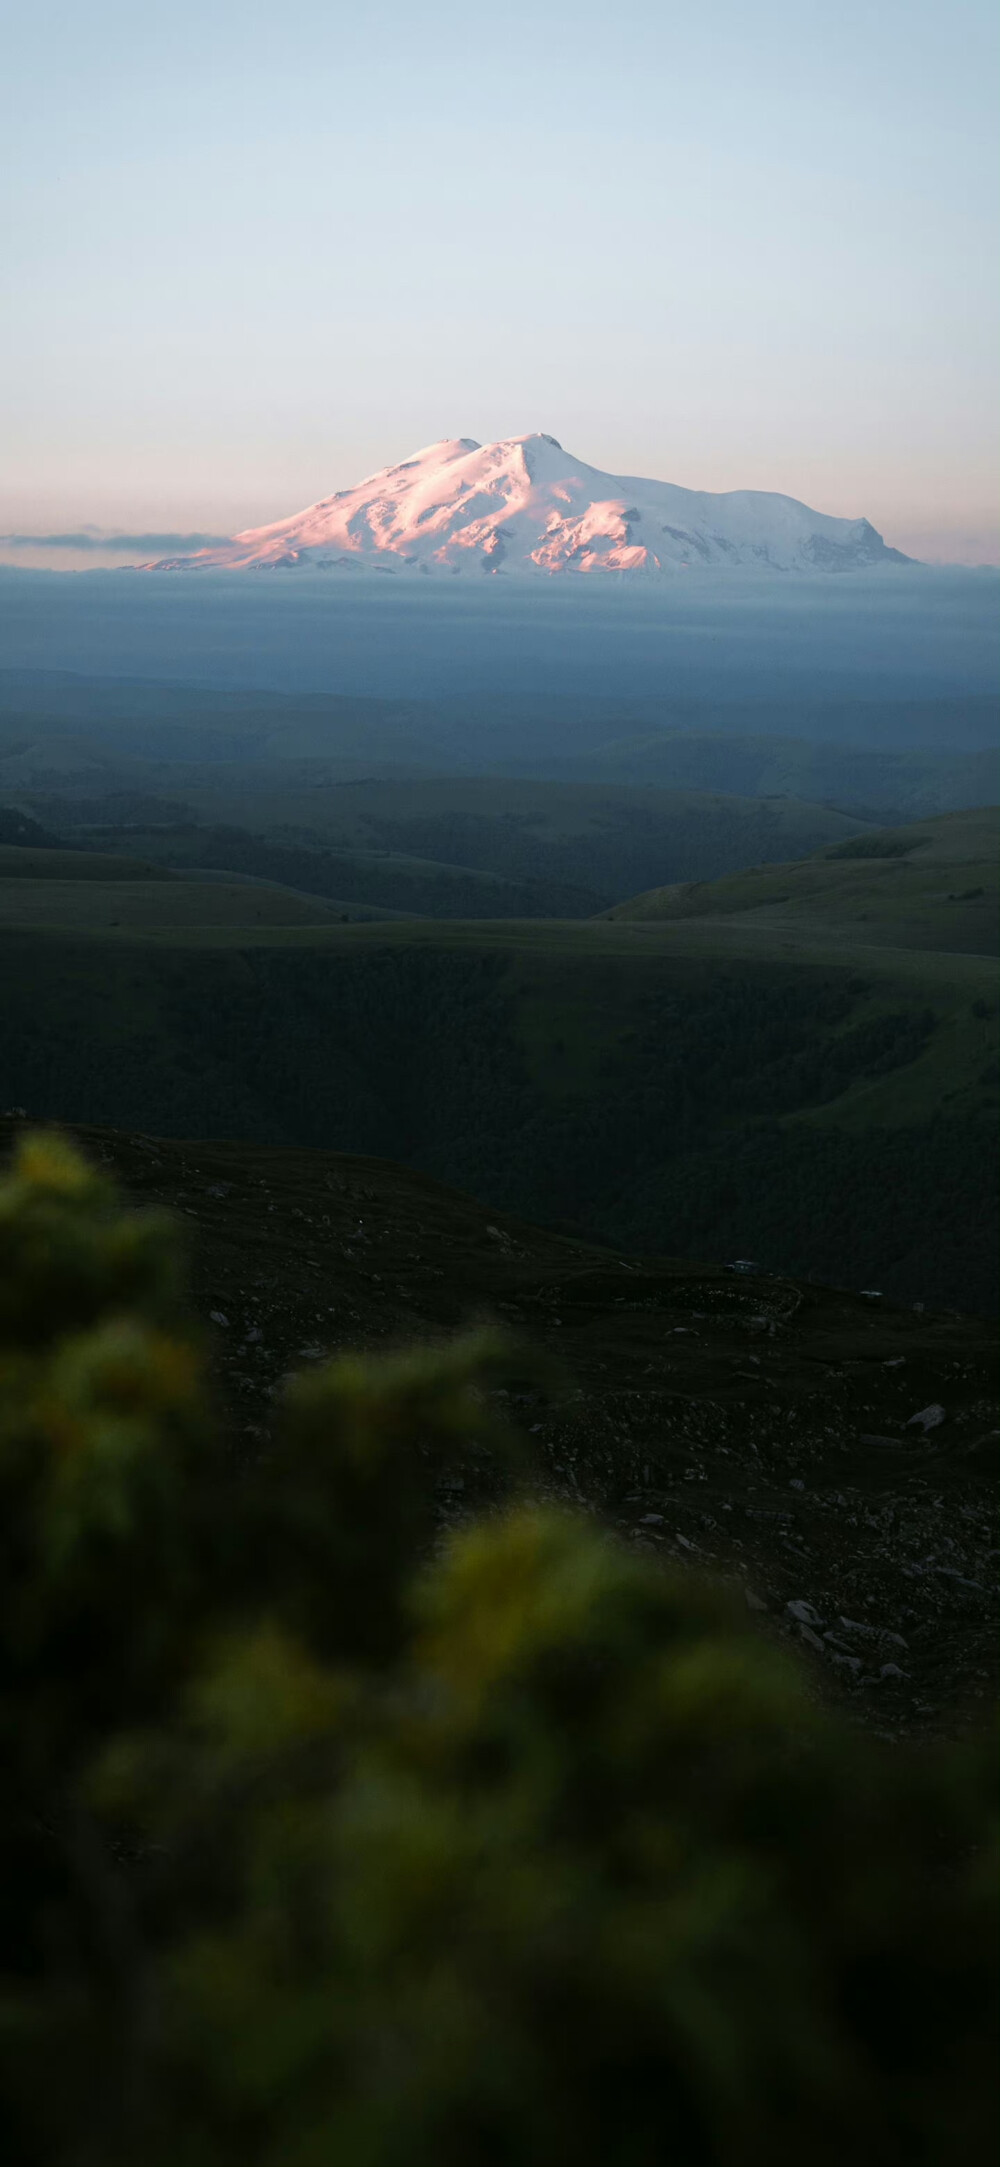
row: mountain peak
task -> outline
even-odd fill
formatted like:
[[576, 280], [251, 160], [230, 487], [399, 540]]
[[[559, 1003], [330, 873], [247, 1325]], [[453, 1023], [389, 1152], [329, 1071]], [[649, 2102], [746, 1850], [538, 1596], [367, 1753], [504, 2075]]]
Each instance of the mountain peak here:
[[184, 559], [163, 560], [155, 569], [202, 568], [281, 569], [302, 566], [325, 570], [544, 576], [606, 572], [657, 577], [698, 569], [784, 573], [867, 569], [890, 561], [905, 562], [864, 518], [852, 520], [822, 514], [789, 497], [763, 492], [702, 493], [659, 481], [605, 474], [567, 453], [555, 437], [539, 430], [484, 445], [469, 437], [441, 440], [270, 527], [244, 531], [227, 544]]

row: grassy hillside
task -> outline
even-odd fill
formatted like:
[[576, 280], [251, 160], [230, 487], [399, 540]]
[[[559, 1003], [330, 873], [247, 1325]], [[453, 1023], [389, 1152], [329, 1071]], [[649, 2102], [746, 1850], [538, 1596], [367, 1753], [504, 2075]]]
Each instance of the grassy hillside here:
[[[202, 826], [190, 821], [129, 828], [130, 841], [173, 870], [209, 869], [276, 881], [299, 891], [410, 915], [444, 918], [551, 917], [588, 917], [601, 905], [599, 890], [552, 879], [505, 879], [496, 873], [395, 852], [358, 849], [333, 851], [279, 834], [270, 839], [229, 824]], [[116, 829], [91, 827], [87, 838], [93, 842], [113, 841]]]
[[286, 883], [237, 872], [232, 879], [201, 866], [194, 877], [185, 868], [175, 871], [155, 859], [102, 851], [69, 849], [52, 840], [39, 844], [0, 844], [0, 927], [145, 931], [176, 929], [305, 925], [391, 919], [395, 913], [296, 890]]
[[[829, 942], [713, 919], [667, 923], [313, 925], [224, 923], [214, 890], [211, 922], [119, 924], [85, 932], [75, 904], [63, 930], [10, 925], [0, 935], [0, 1106], [180, 1135], [203, 1134], [385, 1154], [462, 1185], [488, 1203], [655, 1251], [755, 1258], [773, 1268], [961, 1308], [989, 1307], [996, 1291], [993, 1125], [998, 1094], [995, 971], [986, 959]], [[159, 891], [185, 907], [197, 884], [174, 882]]]
[[[55, 1117], [383, 1154], [460, 1183], [490, 1204], [650, 1250], [756, 1258], [774, 1268], [964, 1308], [987, 1308], [997, 1297], [992, 1131], [1000, 1079], [995, 978], [998, 814], [979, 810], [885, 831], [832, 817], [818, 853], [709, 880], [677, 881], [591, 919], [556, 920], [558, 867], [596, 881], [672, 851], [708, 857], [799, 834], [810, 808], [668, 794], [455, 781], [302, 790], [300, 810], [320, 826], [282, 828], [291, 801], [275, 800], [271, 838], [188, 822], [131, 829], [131, 844], [176, 864], [15, 844], [0, 852], [0, 1102]], [[464, 918], [394, 919], [386, 896], [422, 900]]]
[[[150, 882], [162, 883], [170, 877], [165, 868], [144, 857], [113, 852], [90, 852], [60, 847], [56, 844], [30, 845], [0, 843], [0, 883], [25, 882], [31, 885], [54, 882], [75, 885], [79, 883]], [[72, 923], [72, 913], [63, 906], [61, 922]]]
[[0, 866], [0, 927], [60, 928], [74, 923], [79, 931], [125, 928], [133, 932], [190, 928], [292, 926], [327, 924], [335, 913], [319, 899], [296, 895], [265, 883], [170, 880], [161, 878], [68, 881], [60, 880], [3, 879]]
[[778, 935], [785, 926], [820, 937], [949, 951], [996, 954], [1000, 945], [1000, 812], [995, 807], [952, 813], [914, 826], [870, 831], [795, 863], [755, 867], [715, 882], [675, 884], [650, 891], [613, 908], [610, 917], [640, 923], [664, 923], [708, 918], [751, 925]]

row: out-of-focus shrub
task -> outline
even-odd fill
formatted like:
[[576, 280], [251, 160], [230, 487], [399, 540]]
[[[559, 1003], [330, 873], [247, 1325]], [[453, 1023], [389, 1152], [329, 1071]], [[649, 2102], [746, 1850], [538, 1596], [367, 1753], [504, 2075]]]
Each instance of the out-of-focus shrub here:
[[627, 1556], [585, 1519], [498, 1505], [434, 1555], [433, 1481], [441, 1467], [510, 1453], [488, 1399], [506, 1356], [488, 1337], [381, 1361], [341, 1360], [289, 1388], [281, 1441], [255, 1472], [233, 1471], [209, 1414], [198, 1337], [184, 1321], [175, 1236], [164, 1220], [131, 1212], [64, 1145], [46, 1136], [29, 1142], [0, 1193], [0, 1824], [5, 1872], [0, 2022], [5, 2104], [2, 2157], [16, 2167], [545, 2167], [981, 2167], [992, 2154], [995, 1904], [986, 1754], [968, 1747], [923, 1758], [859, 1741], [818, 1711], [794, 1672], [710, 1586]]

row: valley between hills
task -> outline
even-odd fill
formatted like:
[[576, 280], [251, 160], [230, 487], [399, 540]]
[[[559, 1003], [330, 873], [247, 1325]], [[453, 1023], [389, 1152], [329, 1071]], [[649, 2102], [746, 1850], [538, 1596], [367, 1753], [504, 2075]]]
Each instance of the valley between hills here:
[[[163, 861], [174, 849], [167, 829], [118, 836], [156, 851], [149, 859], [108, 852], [109, 833], [76, 835], [101, 847], [68, 852], [36, 822], [0, 851], [0, 984], [6, 1021], [1, 1102], [40, 1115], [171, 1135], [244, 1137], [249, 1143], [376, 1153], [465, 1188], [485, 1205], [637, 1251], [716, 1258], [750, 1255], [771, 1270], [849, 1287], [876, 1285], [887, 1297], [988, 1313], [997, 1300], [993, 1134], [1000, 1078], [996, 984], [996, 814], [984, 810], [882, 831], [856, 823], [807, 859], [658, 890], [591, 918], [410, 919], [387, 904], [348, 908], [265, 877], [228, 877]], [[598, 849], [584, 831], [573, 847]]]

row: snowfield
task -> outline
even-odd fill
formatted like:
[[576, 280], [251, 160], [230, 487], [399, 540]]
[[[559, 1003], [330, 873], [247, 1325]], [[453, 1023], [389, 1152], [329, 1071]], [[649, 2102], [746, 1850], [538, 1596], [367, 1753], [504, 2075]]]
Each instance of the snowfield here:
[[607, 475], [565, 452], [553, 437], [536, 433], [482, 446], [467, 438], [438, 442], [275, 525], [242, 532], [225, 545], [162, 561], [147, 569], [280, 569], [301, 566], [341, 573], [364, 569], [395, 573], [542, 576], [602, 572], [657, 578], [698, 568], [784, 572], [836, 572], [910, 561], [886, 544], [869, 522], [828, 516], [784, 495], [747, 490], [711, 495], [648, 479]]

